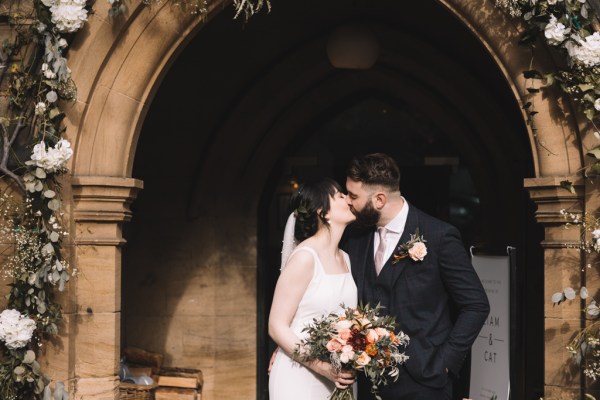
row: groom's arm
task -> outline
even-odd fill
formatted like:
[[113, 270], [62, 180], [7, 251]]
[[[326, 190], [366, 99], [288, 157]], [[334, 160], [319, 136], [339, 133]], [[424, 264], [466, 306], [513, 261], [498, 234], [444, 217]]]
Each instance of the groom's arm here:
[[477, 337], [490, 311], [488, 299], [480, 280], [473, 267], [456, 228], [451, 227], [442, 238], [439, 257], [440, 274], [450, 298], [458, 309], [458, 317], [447, 339], [442, 348], [442, 353], [446, 368], [455, 376], [457, 376], [470, 348]]

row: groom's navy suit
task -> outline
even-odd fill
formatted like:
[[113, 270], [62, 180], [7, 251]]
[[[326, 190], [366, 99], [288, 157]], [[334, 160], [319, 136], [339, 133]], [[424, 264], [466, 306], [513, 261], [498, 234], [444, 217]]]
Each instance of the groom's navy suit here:
[[[399, 380], [380, 387], [380, 394], [384, 400], [441, 400], [451, 395], [451, 377], [457, 376], [471, 346], [478, 334], [489, 312], [489, 304], [483, 287], [471, 264], [457, 229], [450, 225], [434, 218], [410, 205], [405, 227], [398, 245], [406, 243], [417, 230], [426, 242], [427, 254], [423, 261], [413, 261], [409, 256], [393, 264], [393, 257], [389, 258], [378, 276], [375, 271], [374, 258], [374, 230], [360, 233], [350, 232], [346, 238], [343, 247], [350, 254], [352, 273], [358, 288], [359, 301], [373, 305], [380, 303], [385, 307], [384, 312], [394, 315], [399, 326], [411, 339], [405, 353], [410, 357], [401, 369]], [[365, 380], [359, 380], [359, 400], [370, 399], [370, 383]], [[450, 309], [452, 303], [457, 311], [455, 319], [451, 320]]]

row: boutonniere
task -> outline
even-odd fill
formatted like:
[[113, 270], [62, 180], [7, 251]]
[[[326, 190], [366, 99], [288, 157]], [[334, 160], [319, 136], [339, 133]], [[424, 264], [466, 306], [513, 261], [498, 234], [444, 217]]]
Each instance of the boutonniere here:
[[393, 254], [393, 259], [392, 264], [396, 263], [402, 259], [408, 257], [415, 261], [423, 261], [423, 260], [427, 254], [427, 248], [425, 244], [426, 240], [419, 233], [418, 227], [414, 234], [410, 234], [410, 240], [403, 244], [399, 245], [395, 252]]

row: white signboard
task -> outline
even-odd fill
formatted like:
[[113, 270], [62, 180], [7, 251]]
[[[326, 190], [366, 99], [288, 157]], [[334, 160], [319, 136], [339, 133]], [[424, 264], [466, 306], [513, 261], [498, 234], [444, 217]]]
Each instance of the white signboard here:
[[470, 397], [474, 400], [507, 400], [509, 396], [509, 365], [510, 345], [509, 341], [510, 327], [510, 261], [508, 256], [481, 256], [473, 255], [472, 263], [484, 287], [490, 303], [490, 313], [482, 329], [472, 347], [471, 362]]

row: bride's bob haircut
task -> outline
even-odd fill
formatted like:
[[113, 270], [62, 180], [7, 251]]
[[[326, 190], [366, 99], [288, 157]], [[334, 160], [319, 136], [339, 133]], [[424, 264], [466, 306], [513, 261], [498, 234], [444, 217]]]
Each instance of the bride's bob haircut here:
[[296, 217], [294, 235], [296, 240], [300, 242], [314, 235], [317, 231], [319, 227], [319, 220], [325, 226], [329, 226], [329, 222], [325, 217], [330, 209], [330, 203], [335, 194], [343, 191], [342, 187], [334, 180], [329, 178], [324, 178], [319, 180], [302, 184], [296, 192], [291, 196], [290, 206]]

